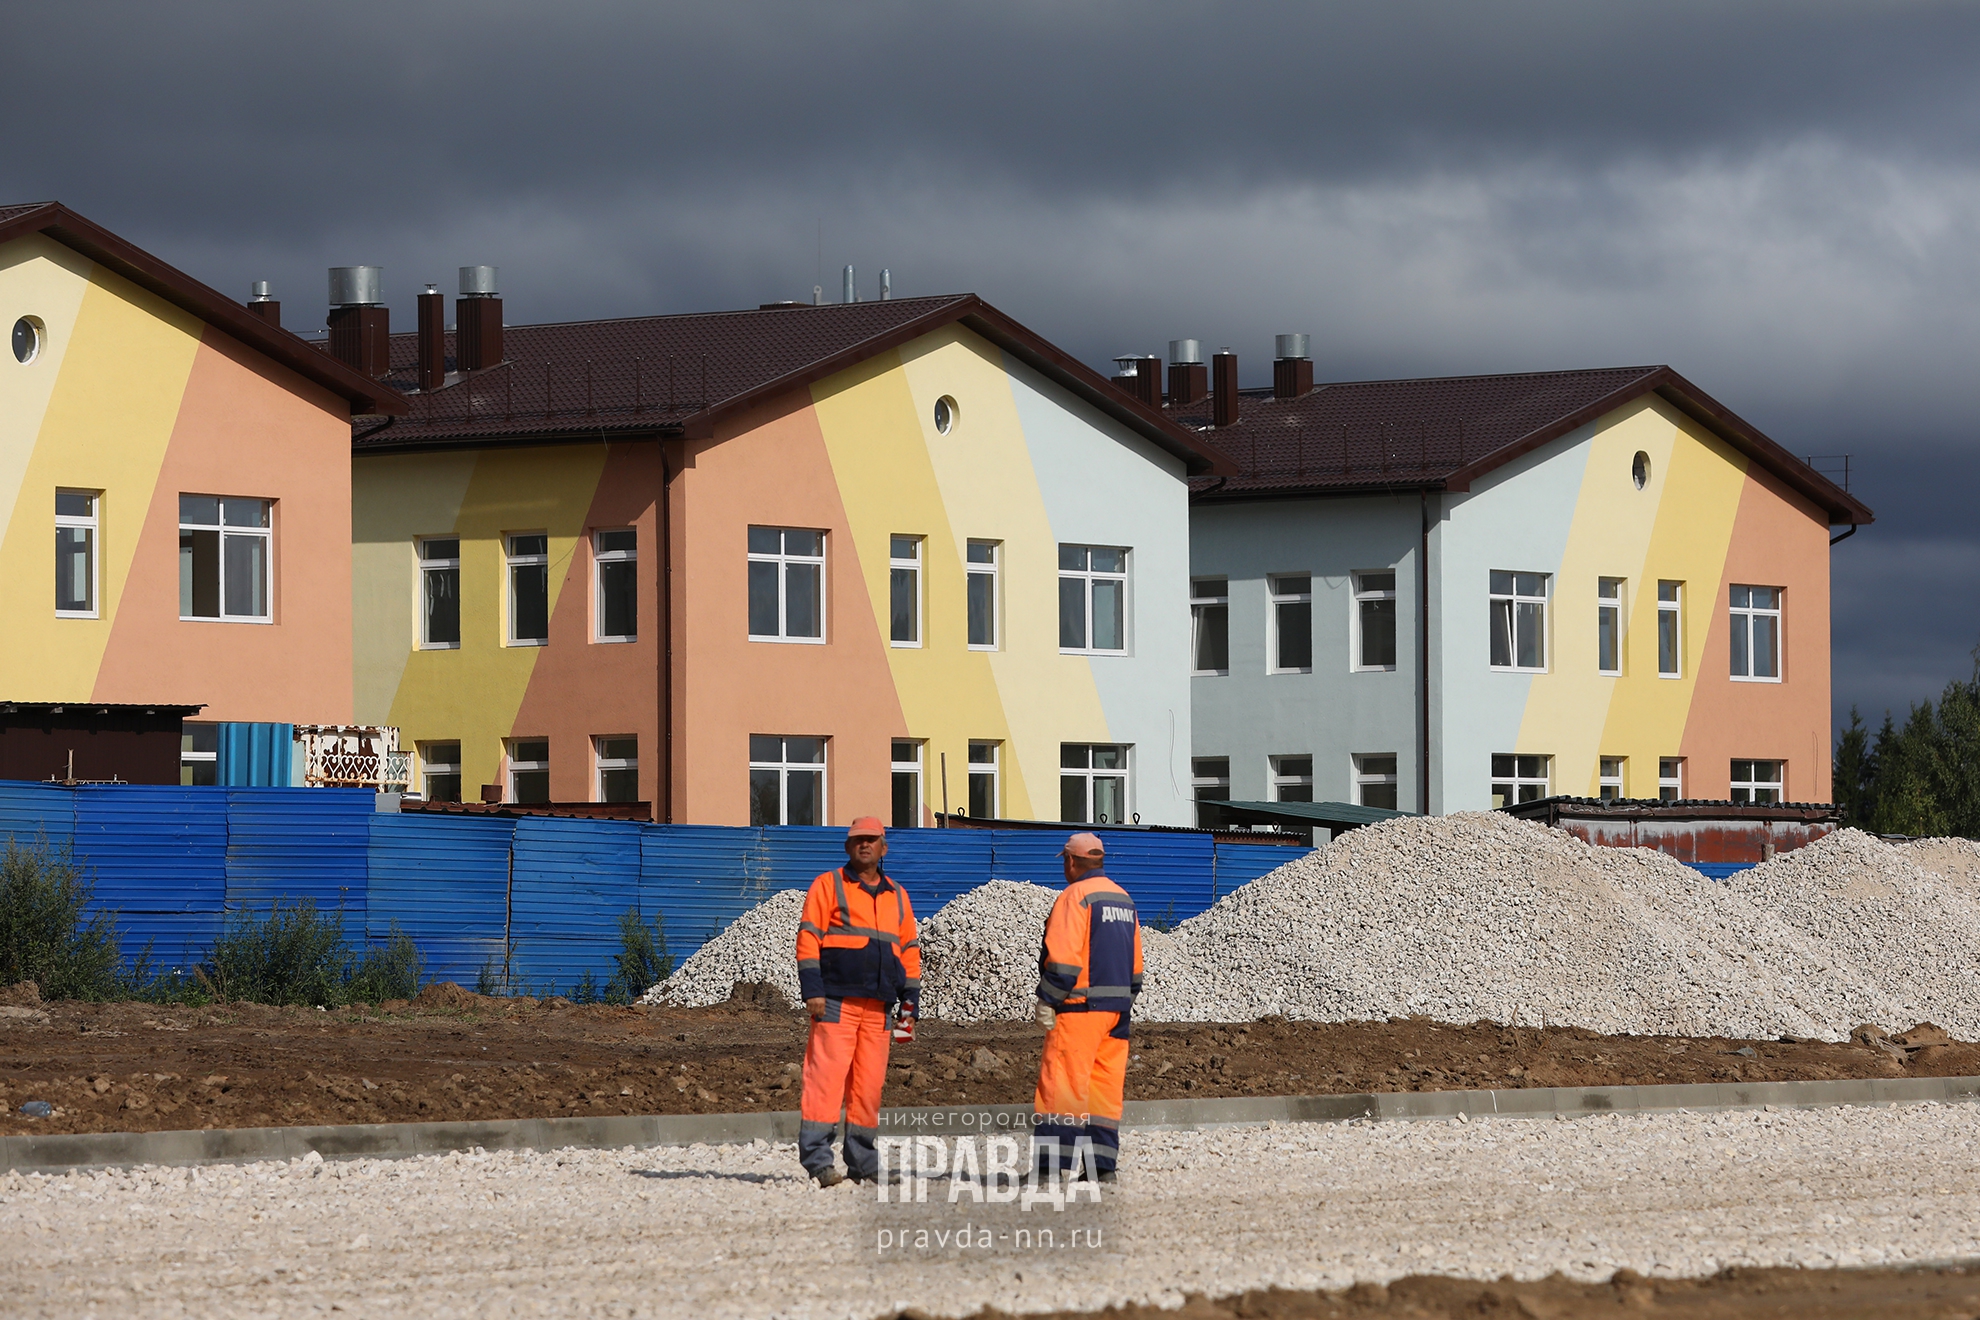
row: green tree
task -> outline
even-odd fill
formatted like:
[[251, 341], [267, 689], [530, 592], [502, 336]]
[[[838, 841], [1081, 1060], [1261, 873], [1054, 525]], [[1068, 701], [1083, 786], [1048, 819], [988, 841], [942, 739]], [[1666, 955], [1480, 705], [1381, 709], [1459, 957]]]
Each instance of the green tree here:
[[1850, 722], [1839, 738], [1833, 761], [1832, 794], [1835, 804], [1841, 809], [1845, 825], [1861, 829], [1869, 829], [1874, 809], [1875, 759], [1871, 749], [1868, 729], [1862, 722], [1858, 709], [1853, 706], [1850, 713]]

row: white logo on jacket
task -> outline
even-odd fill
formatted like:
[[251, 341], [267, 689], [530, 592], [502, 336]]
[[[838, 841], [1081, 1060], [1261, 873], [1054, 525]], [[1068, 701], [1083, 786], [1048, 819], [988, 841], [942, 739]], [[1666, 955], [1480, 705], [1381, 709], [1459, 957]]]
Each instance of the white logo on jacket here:
[[1103, 923], [1120, 922], [1132, 922], [1135, 918], [1135, 912], [1131, 909], [1113, 906], [1106, 906], [1101, 909], [1101, 919]]

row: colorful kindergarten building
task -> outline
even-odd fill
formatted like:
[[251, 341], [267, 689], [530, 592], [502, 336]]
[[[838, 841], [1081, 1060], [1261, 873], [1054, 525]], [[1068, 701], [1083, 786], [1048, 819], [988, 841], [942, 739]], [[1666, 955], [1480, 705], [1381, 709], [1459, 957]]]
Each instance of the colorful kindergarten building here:
[[60, 205], [0, 206], [0, 326], [10, 337], [0, 360], [0, 611], [9, 622], [0, 657], [0, 762], [12, 777], [129, 778], [129, 759], [111, 752], [130, 738], [162, 734], [167, 755], [149, 778], [177, 782], [181, 713], [209, 723], [340, 723], [351, 718], [351, 615], [348, 597], [351, 415], [403, 411], [399, 395]]
[[[653, 819], [723, 824], [841, 824], [862, 813], [923, 825], [944, 808], [978, 817], [1189, 822], [1188, 479], [1218, 462], [1196, 435], [1133, 399], [972, 295], [504, 328], [492, 268], [464, 268], [454, 331], [445, 331], [438, 292], [421, 298], [421, 333], [344, 340], [345, 360], [405, 391], [407, 415], [354, 423], [355, 700], [359, 720], [398, 727], [420, 756], [416, 787], [437, 799], [649, 803]], [[382, 318], [383, 308], [356, 304], [336, 315]]]
[[1194, 777], [1201, 799], [1328, 801], [1440, 813], [1562, 796], [1824, 802], [1830, 797], [1830, 528], [1870, 522], [1870, 509], [1665, 366], [1314, 386], [1301, 335], [1283, 337], [1271, 391], [1237, 391], [1234, 356], [1172, 369], [1169, 413], [1210, 433], [1242, 473], [1197, 481], [1192, 517]]

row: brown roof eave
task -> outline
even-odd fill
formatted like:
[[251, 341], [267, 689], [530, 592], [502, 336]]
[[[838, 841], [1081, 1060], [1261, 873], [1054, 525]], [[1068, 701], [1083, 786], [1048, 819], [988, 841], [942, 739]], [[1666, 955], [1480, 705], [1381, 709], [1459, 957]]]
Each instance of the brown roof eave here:
[[593, 427], [579, 429], [570, 427], [484, 435], [460, 434], [429, 436], [409, 431], [407, 440], [371, 439], [372, 436], [392, 436], [391, 418], [353, 438], [353, 456], [475, 449], [491, 449], [585, 443], [630, 443], [681, 438], [687, 431], [681, 422], [658, 423], [620, 429]]
[[42, 233], [219, 329], [268, 358], [350, 402], [353, 414], [404, 415], [408, 405], [396, 390], [348, 368], [327, 353], [289, 331], [267, 324], [245, 307], [58, 203], [48, 203], [0, 223], [0, 244], [31, 233]]
[[1443, 478], [1389, 478], [1352, 483], [1313, 483], [1270, 486], [1218, 486], [1191, 493], [1190, 502], [1194, 504], [1209, 504], [1304, 499], [1363, 498], [1422, 490], [1439, 491], [1447, 488]]

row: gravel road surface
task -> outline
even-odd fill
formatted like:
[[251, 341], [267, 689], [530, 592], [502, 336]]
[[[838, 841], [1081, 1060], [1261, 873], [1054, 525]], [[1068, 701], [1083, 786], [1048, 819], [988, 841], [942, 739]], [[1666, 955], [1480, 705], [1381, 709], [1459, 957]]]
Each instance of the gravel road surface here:
[[[389, 1316], [545, 1315], [876, 1316], [907, 1306], [958, 1316], [988, 1304], [1011, 1311], [1096, 1308], [1115, 1301], [1180, 1302], [1186, 1293], [1226, 1294], [1267, 1285], [1314, 1289], [1421, 1274], [1605, 1277], [1622, 1266], [1650, 1275], [1703, 1275], [1726, 1265], [1868, 1265], [1980, 1257], [1980, 1106], [1418, 1124], [1286, 1125], [1188, 1133], [1129, 1133], [1121, 1178], [1098, 1207], [950, 1204], [950, 1182], [931, 1181], [926, 1204], [878, 1205], [870, 1188], [815, 1189], [799, 1176], [791, 1148], [765, 1144], [552, 1155], [470, 1154], [400, 1161], [304, 1162], [113, 1174], [0, 1177], [0, 1264], [10, 1316], [265, 1316], [318, 1310]], [[1014, 1234], [1054, 1227], [1052, 1249]], [[952, 1234], [948, 1246], [919, 1245], [922, 1230]]]

